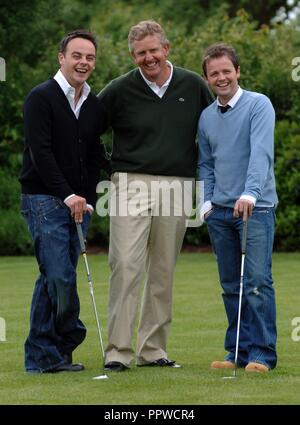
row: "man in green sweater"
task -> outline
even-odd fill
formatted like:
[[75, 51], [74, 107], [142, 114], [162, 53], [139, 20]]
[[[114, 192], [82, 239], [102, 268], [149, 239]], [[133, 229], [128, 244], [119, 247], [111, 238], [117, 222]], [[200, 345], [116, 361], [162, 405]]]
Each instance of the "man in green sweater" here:
[[[129, 50], [137, 68], [109, 83], [99, 94], [99, 98], [107, 113], [107, 127], [111, 127], [113, 132], [112, 171], [112, 183], [117, 207], [110, 211], [110, 241], [109, 262], [112, 270], [108, 311], [108, 342], [105, 361], [106, 371], [122, 371], [127, 369], [134, 358], [132, 346], [132, 336], [139, 298], [139, 287], [144, 274], [146, 278], [137, 339], [136, 360], [138, 366], [159, 366], [180, 367], [175, 361], [169, 360], [166, 349], [172, 314], [172, 295], [173, 277], [176, 260], [181, 248], [186, 229], [186, 219], [190, 211], [184, 207], [191, 198], [192, 186], [195, 178], [197, 157], [195, 144], [198, 120], [201, 112], [214, 100], [204, 80], [195, 73], [172, 65], [167, 59], [170, 46], [163, 29], [154, 21], [142, 21], [131, 28], [128, 36]], [[169, 197], [166, 202], [166, 192]]]

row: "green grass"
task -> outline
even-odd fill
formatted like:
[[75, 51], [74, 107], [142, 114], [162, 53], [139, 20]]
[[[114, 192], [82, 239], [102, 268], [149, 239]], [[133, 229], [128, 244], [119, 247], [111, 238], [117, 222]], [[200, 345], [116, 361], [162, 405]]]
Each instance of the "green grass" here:
[[[247, 374], [242, 370], [238, 370], [238, 380], [221, 380], [225, 372], [210, 370], [211, 360], [224, 358], [223, 343], [225, 327], [225, 318], [214, 257], [211, 253], [181, 254], [176, 271], [174, 293], [173, 324], [168, 346], [168, 356], [183, 365], [182, 369], [137, 368], [134, 364], [130, 371], [118, 374], [110, 374], [108, 380], [93, 381], [91, 377], [101, 374], [101, 355], [86, 277], [81, 259], [78, 272], [79, 291], [81, 300], [81, 317], [88, 329], [87, 338], [74, 354], [74, 360], [84, 362], [86, 370], [79, 373], [71, 373], [28, 375], [23, 372], [23, 344], [28, 332], [29, 311], [33, 285], [37, 272], [35, 261], [32, 257], [0, 257], [0, 316], [6, 320], [6, 342], [0, 342], [0, 404], [27, 404], [31, 405], [58, 404], [114, 404], [143, 404], [148, 405], [163, 404], [226, 404], [245, 404], [249, 405], [266, 404], [300, 404], [299, 343], [292, 341], [291, 336], [292, 329], [291, 320], [300, 316], [300, 291], [299, 286], [300, 254], [273, 254], [273, 271], [277, 298], [278, 350], [279, 359], [277, 368], [268, 374]], [[109, 271], [106, 254], [88, 256], [104, 340], [106, 341], [106, 311]]]

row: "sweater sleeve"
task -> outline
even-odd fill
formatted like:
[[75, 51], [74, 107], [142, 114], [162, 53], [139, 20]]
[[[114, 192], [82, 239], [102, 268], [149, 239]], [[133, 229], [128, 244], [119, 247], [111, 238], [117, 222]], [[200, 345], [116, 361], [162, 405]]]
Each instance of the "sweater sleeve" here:
[[51, 108], [49, 103], [45, 97], [35, 91], [30, 93], [25, 102], [24, 107], [24, 125], [25, 137], [28, 144], [33, 165], [46, 187], [56, 196], [63, 200], [68, 196], [74, 192], [64, 177], [57, 163], [52, 150], [51, 143], [52, 126], [51, 119]]
[[110, 126], [111, 128], [112, 122], [112, 114], [114, 102], [114, 84], [112, 80], [111, 82], [106, 85], [100, 92], [97, 96], [100, 103], [102, 109], [103, 109], [105, 117], [102, 128], [103, 132], [107, 131]]
[[205, 127], [204, 123], [205, 119], [203, 114], [202, 114], [199, 121], [198, 130], [198, 142], [199, 146], [198, 155], [198, 161], [197, 165], [198, 173], [198, 180], [203, 181], [204, 187], [204, 198], [203, 203], [211, 200], [214, 190], [215, 181], [214, 172], [214, 160], [212, 154], [211, 149], [208, 138], [205, 131]]
[[204, 109], [212, 103], [213, 103], [215, 99], [214, 96], [209, 87], [204, 80], [203, 82], [202, 80], [201, 94], [202, 100], [202, 104]]
[[99, 140], [94, 145], [89, 151], [87, 158], [86, 164], [89, 184], [86, 190], [86, 199], [87, 203], [95, 207], [96, 202], [97, 198], [96, 193], [96, 187], [100, 179], [100, 170], [104, 170], [109, 177], [111, 173], [110, 160], [108, 155], [103, 144]]
[[271, 168], [273, 167], [274, 155], [274, 138], [275, 116], [275, 112], [269, 99], [265, 96], [261, 95], [258, 100], [254, 105], [250, 114], [250, 156], [245, 187], [242, 195], [248, 195], [252, 196], [257, 200], [260, 198]]

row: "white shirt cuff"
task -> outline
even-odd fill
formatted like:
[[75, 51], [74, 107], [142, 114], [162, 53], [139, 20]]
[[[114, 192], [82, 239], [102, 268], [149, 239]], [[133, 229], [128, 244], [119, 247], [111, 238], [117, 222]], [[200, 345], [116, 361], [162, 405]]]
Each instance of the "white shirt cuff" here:
[[240, 199], [243, 199], [251, 201], [253, 204], [254, 207], [256, 203], [256, 198], [250, 195], [241, 195]]
[[64, 199], [64, 203], [65, 202], [72, 197], [77, 196], [74, 194], [72, 194], [70, 195]]
[[201, 220], [204, 221], [204, 215], [209, 211], [212, 209], [212, 205], [211, 201], [206, 201], [202, 206], [199, 213], [200, 217]]

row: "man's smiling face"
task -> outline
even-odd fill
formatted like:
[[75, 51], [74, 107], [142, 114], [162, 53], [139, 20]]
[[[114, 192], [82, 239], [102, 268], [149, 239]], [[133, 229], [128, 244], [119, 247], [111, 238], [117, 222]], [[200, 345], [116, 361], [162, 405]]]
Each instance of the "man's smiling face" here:
[[142, 72], [146, 79], [155, 82], [159, 85], [163, 84], [169, 76], [169, 68], [166, 62], [168, 56], [169, 50], [169, 44], [162, 44], [159, 35], [149, 35], [140, 40], [135, 40], [132, 44], [133, 48], [132, 52], [132, 56], [136, 64], [140, 67]]
[[238, 89], [238, 80], [240, 76], [240, 66], [236, 69], [233, 64], [231, 60], [228, 56], [225, 55], [220, 57], [216, 58], [209, 59], [206, 64], [206, 77], [207, 81], [211, 88], [218, 97], [222, 104], [227, 104], [230, 99], [234, 96]]
[[72, 87], [77, 88], [83, 85], [84, 83], [89, 77], [93, 70], [95, 66], [96, 56], [96, 50], [94, 44], [90, 41], [86, 39], [78, 37], [71, 40], [68, 42], [65, 53], [59, 53], [58, 58], [61, 66], [61, 70], [66, 79]]

